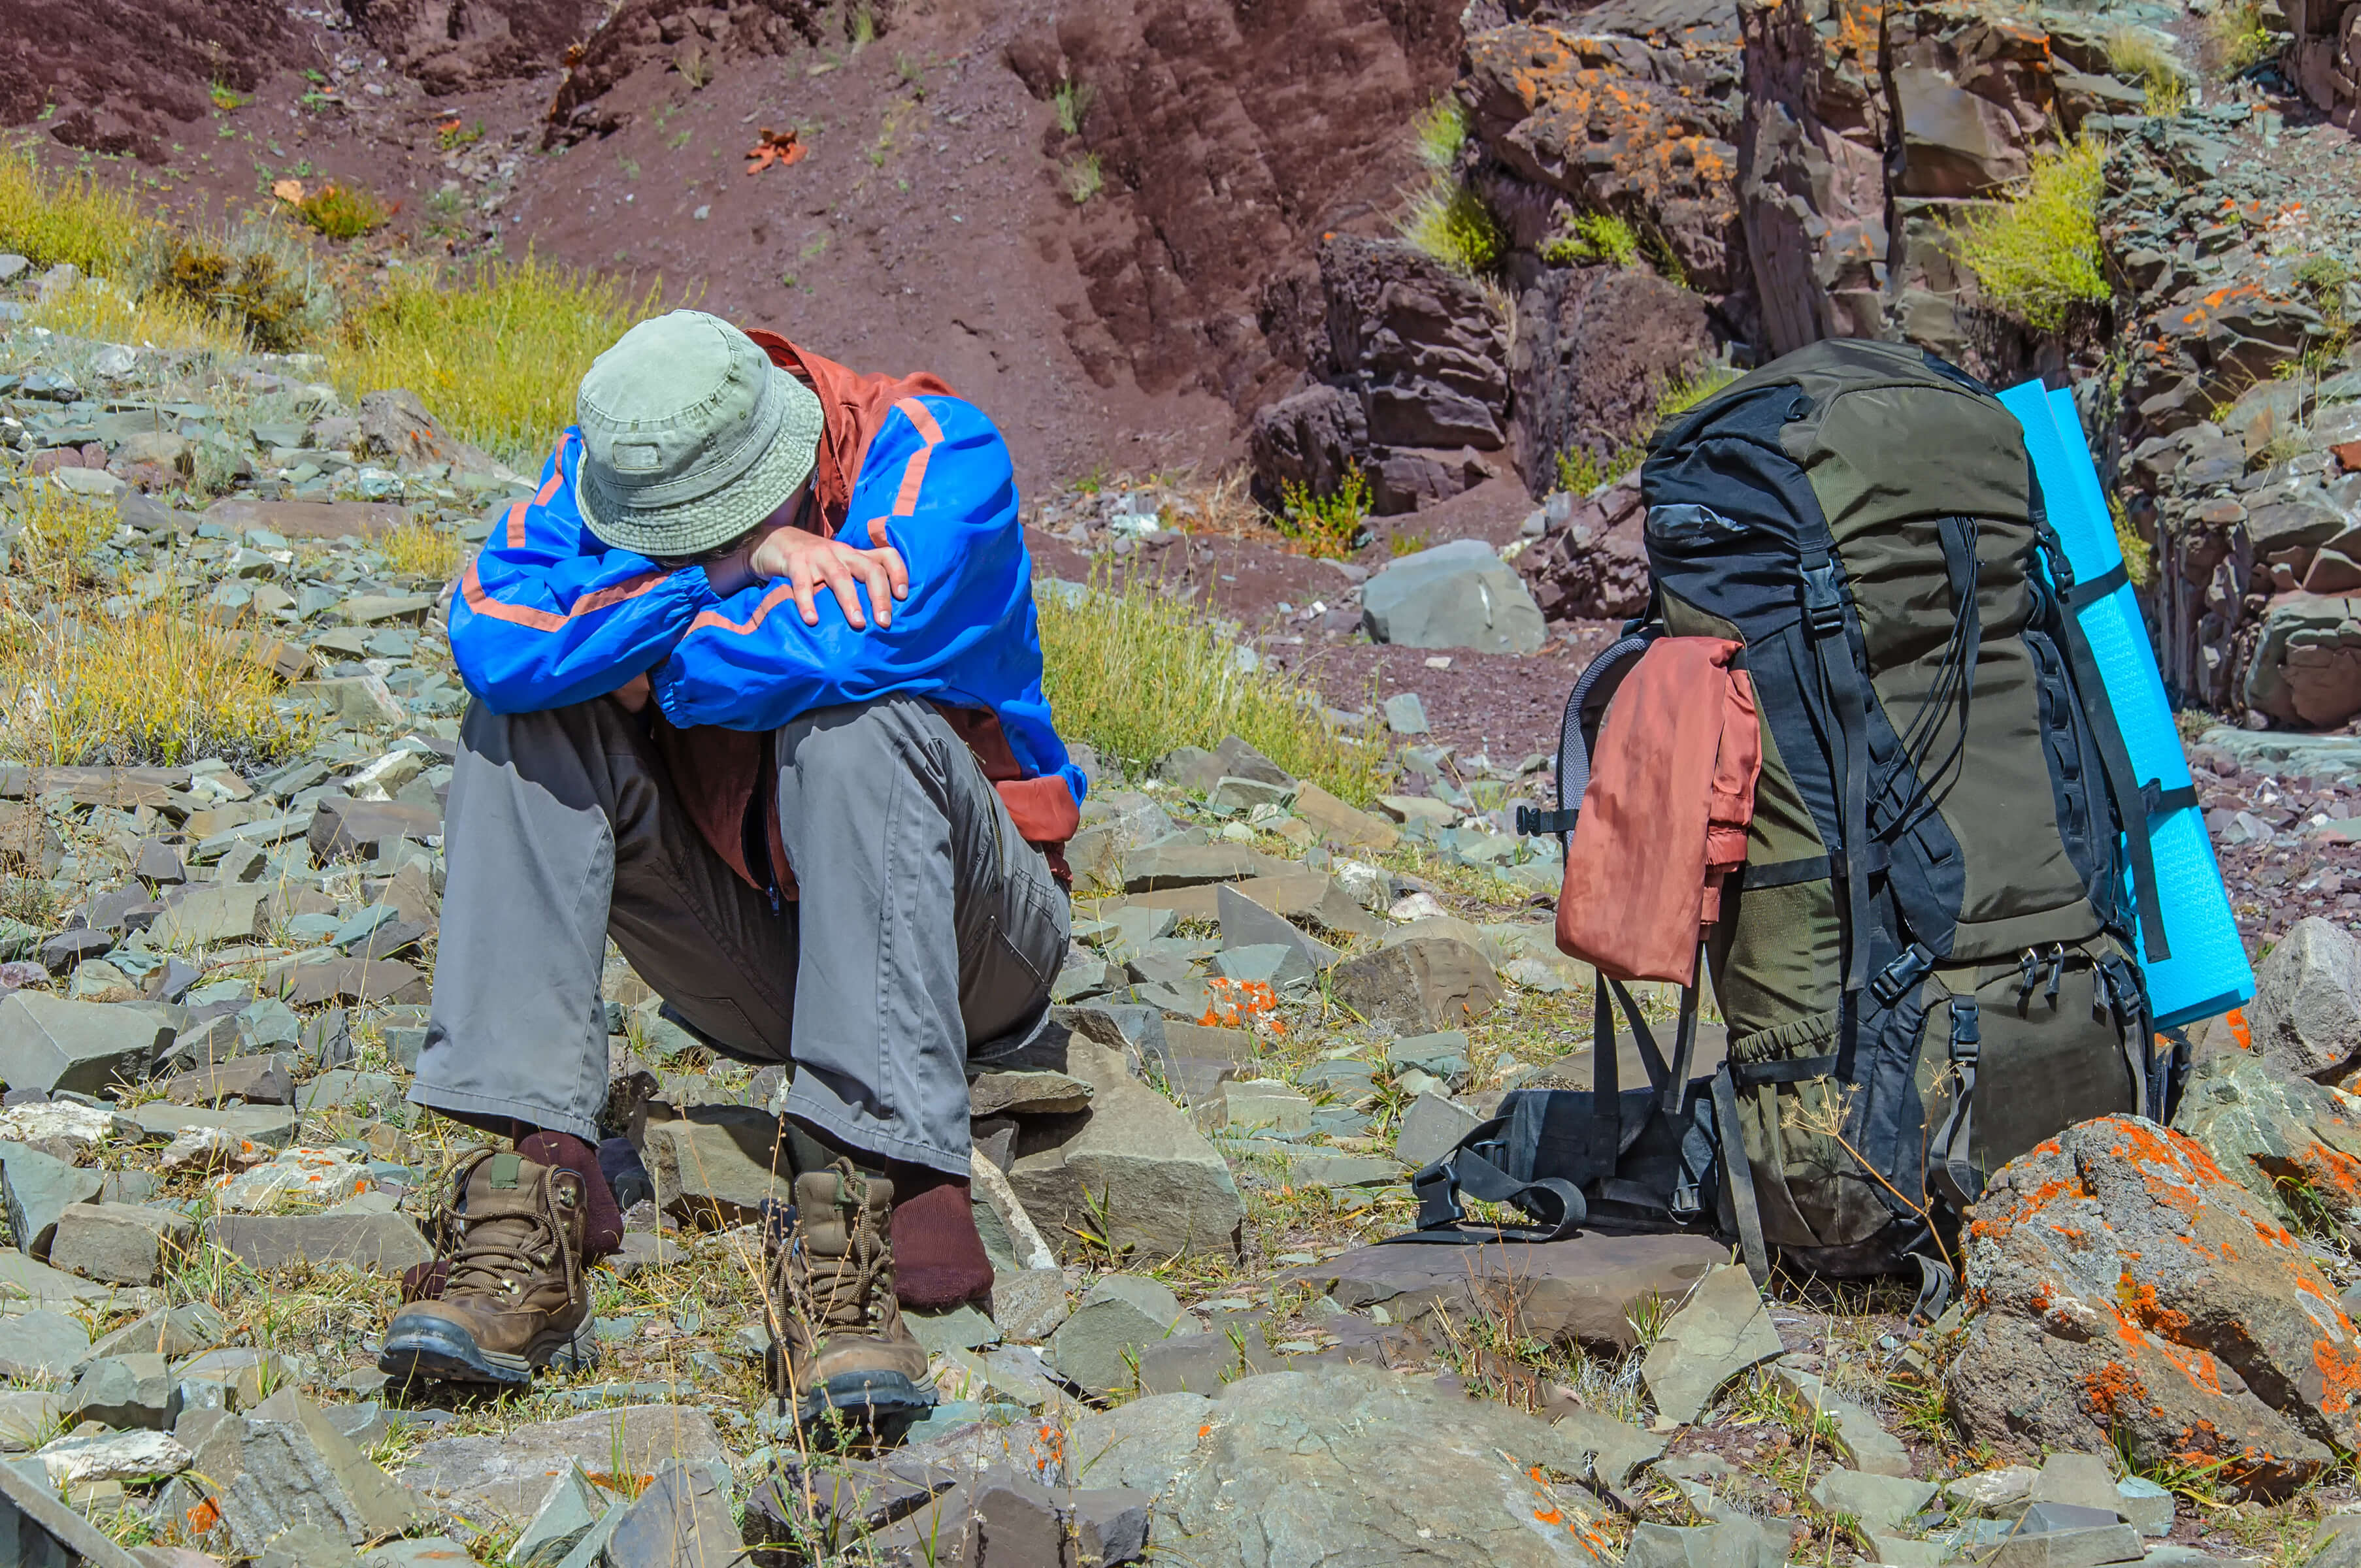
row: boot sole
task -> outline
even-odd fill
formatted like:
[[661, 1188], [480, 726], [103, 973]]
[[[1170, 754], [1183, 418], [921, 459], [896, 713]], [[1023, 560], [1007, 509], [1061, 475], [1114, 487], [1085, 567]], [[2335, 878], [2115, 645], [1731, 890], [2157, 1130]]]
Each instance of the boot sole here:
[[443, 1320], [416, 1324], [389, 1334], [377, 1363], [396, 1387], [418, 1380], [512, 1387], [530, 1387], [536, 1368], [554, 1365], [564, 1371], [594, 1370], [598, 1360], [589, 1319], [575, 1331], [555, 1331], [535, 1340], [522, 1354], [484, 1350], [463, 1330]]
[[896, 1423], [905, 1426], [938, 1403], [938, 1395], [931, 1386], [915, 1383], [905, 1375], [889, 1371], [840, 1373], [805, 1393], [796, 1407], [797, 1422], [807, 1429], [817, 1425], [830, 1409], [873, 1429], [884, 1429]]

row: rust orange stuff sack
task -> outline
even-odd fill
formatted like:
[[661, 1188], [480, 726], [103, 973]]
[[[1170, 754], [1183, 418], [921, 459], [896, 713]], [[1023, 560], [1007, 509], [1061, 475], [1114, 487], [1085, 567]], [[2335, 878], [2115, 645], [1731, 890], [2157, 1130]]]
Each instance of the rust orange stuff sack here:
[[1695, 985], [1701, 937], [1719, 918], [1722, 880], [1744, 863], [1763, 751], [1752, 680], [1739, 663], [1741, 644], [1711, 637], [1666, 637], [1655, 638], [1624, 677], [1600, 728], [1567, 857], [1554, 933], [1559, 948], [1613, 978]]

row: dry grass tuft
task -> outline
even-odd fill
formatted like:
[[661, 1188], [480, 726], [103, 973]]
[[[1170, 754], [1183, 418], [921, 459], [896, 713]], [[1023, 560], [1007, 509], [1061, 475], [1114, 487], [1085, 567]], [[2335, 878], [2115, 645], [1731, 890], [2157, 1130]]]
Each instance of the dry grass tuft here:
[[105, 273], [145, 244], [154, 225], [128, 194], [104, 187], [87, 172], [61, 179], [51, 178], [31, 158], [21, 153], [0, 153], [0, 250], [22, 254], [38, 269], [67, 262], [87, 272]]
[[368, 389], [402, 387], [415, 391], [449, 429], [510, 460], [524, 462], [544, 452], [573, 417], [576, 386], [592, 360], [633, 323], [661, 310], [661, 284], [634, 298], [615, 282], [543, 265], [529, 255], [520, 262], [479, 262], [450, 288], [426, 269], [394, 269], [379, 293], [347, 316], [342, 341], [331, 352], [335, 380], [355, 400]]
[[459, 575], [466, 549], [458, 535], [414, 520], [400, 524], [377, 542], [376, 546], [391, 572], [446, 582]]
[[1180, 746], [1214, 747], [1229, 733], [1238, 734], [1290, 773], [1311, 779], [1347, 800], [1367, 802], [1381, 785], [1387, 762], [1381, 747], [1354, 745], [1323, 718], [1318, 694], [1295, 677], [1267, 666], [1245, 669], [1242, 652], [1202, 606], [1157, 584], [1135, 577], [1118, 593], [1096, 585], [1082, 592], [1038, 591], [1036, 602], [1046, 663], [1045, 685], [1060, 732], [1089, 742], [1111, 761], [1141, 768]]
[[280, 715], [272, 701], [280, 687], [274, 676], [242, 654], [236, 637], [198, 622], [179, 604], [159, 602], [117, 620], [69, 602], [43, 620], [16, 617], [0, 626], [0, 744], [10, 757], [45, 764], [176, 764], [216, 755], [241, 766], [275, 763], [309, 741], [307, 721]]
[[243, 331], [187, 300], [159, 292], [136, 295], [97, 281], [85, 280], [35, 305], [26, 313], [27, 323], [74, 338], [137, 345], [169, 350], [207, 350], [225, 356], [245, 351], [247, 345]]
[[82, 565], [91, 551], [112, 536], [120, 521], [114, 504], [73, 495], [49, 483], [27, 486], [22, 533], [16, 553], [26, 575], [68, 591], [80, 581]]

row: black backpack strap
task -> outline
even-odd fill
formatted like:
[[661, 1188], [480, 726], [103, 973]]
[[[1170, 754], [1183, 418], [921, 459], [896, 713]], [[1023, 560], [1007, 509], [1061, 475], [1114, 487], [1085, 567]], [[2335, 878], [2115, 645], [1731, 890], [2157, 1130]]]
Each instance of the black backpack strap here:
[[1573, 830], [1589, 775], [1590, 743], [1607, 703], [1631, 666], [1664, 631], [1653, 627], [1626, 634], [1591, 660], [1575, 683], [1563, 714], [1556, 770], [1556, 810], [1548, 813], [1520, 806], [1517, 812], [1516, 830], [1523, 835], [1559, 834], [1562, 850]]
[[[1512, 1109], [1473, 1128], [1455, 1149], [1416, 1172], [1411, 1182], [1419, 1202], [1418, 1230], [1387, 1239], [1390, 1242], [1477, 1245], [1496, 1240], [1545, 1242], [1565, 1239], [1587, 1220], [1587, 1203], [1575, 1183], [1555, 1177], [1527, 1180], [1515, 1177], [1479, 1150], [1499, 1146], [1520, 1123]], [[1541, 1222], [1534, 1227], [1467, 1226], [1461, 1195], [1485, 1201], [1510, 1203]], [[1521, 1160], [1511, 1147], [1503, 1156], [1510, 1166], [1530, 1165], [1530, 1150]]]
[[1870, 755], [1865, 699], [1848, 633], [1849, 618], [1835, 561], [1827, 550], [1814, 549], [1804, 557], [1805, 630], [1816, 652], [1833, 710], [1843, 757], [1842, 793], [1838, 804], [1847, 909], [1845, 992], [1856, 992], [1867, 982], [1870, 948], [1869, 877], [1872, 868], [1867, 813]]
[[1770, 1267], [1751, 1164], [1744, 1147], [1730, 1064], [1727, 1060], [1712, 1078], [1713, 1112], [1720, 1146], [1723, 1182], [1722, 1207], [1723, 1230], [1739, 1235], [1742, 1258], [1758, 1288], [1767, 1282]]
[[1977, 1002], [1971, 996], [1954, 995], [1949, 998], [1949, 1060], [1959, 1078], [1946, 1119], [1930, 1140], [1927, 1163], [1927, 1182], [1957, 1212], [1963, 1212], [1980, 1197], [1982, 1181], [1972, 1164], [1972, 1114], [1980, 1052], [1980, 1024]]

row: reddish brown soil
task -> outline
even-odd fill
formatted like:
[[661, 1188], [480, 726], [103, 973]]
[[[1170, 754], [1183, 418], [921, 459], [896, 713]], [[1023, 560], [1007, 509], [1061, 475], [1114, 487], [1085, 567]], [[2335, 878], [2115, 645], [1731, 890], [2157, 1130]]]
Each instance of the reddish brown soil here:
[[[1122, 0], [1062, 11], [1048, 0], [949, 0], [876, 9], [886, 29], [855, 49], [841, 7], [795, 0], [738, 0], [727, 9], [629, 0], [600, 32], [601, 0], [346, 0], [343, 11], [291, 12], [265, 0], [16, 0], [0, 7], [0, 109], [62, 162], [71, 148], [127, 156], [94, 167], [207, 222], [261, 203], [274, 178], [365, 185], [395, 205], [392, 226], [366, 250], [539, 256], [789, 334], [862, 368], [936, 370], [1001, 423], [1030, 495], [1090, 472], [1216, 471], [1241, 457], [1243, 414], [1293, 384], [1322, 325], [1312, 246], [1329, 229], [1380, 230], [1416, 172], [1407, 126], [1454, 76], [1460, 48], [1456, 0]], [[1198, 538], [1119, 564], [1191, 583], [1347, 708], [1403, 688], [1421, 692], [1440, 740], [1508, 758], [1549, 747], [1568, 676], [1557, 653], [1529, 663], [1463, 654], [1431, 671], [1422, 652], [1350, 645], [1351, 611], [1300, 617], [1310, 603], [1339, 604], [1345, 577], [1269, 538]], [[1375, 570], [1403, 548], [1469, 535], [1507, 542], [1532, 503], [1506, 477], [1421, 515], [1380, 520], [1356, 564]], [[749, 177], [744, 154], [763, 128], [796, 129], [807, 155]], [[1044, 575], [1087, 577], [1091, 565], [1060, 542], [1038, 542]], [[1071, 81], [1083, 107], [1078, 135], [1060, 131], [1055, 96]], [[1070, 181], [1094, 154], [1104, 187], [1078, 204]], [[249, 98], [225, 110], [208, 95], [215, 82]]]

